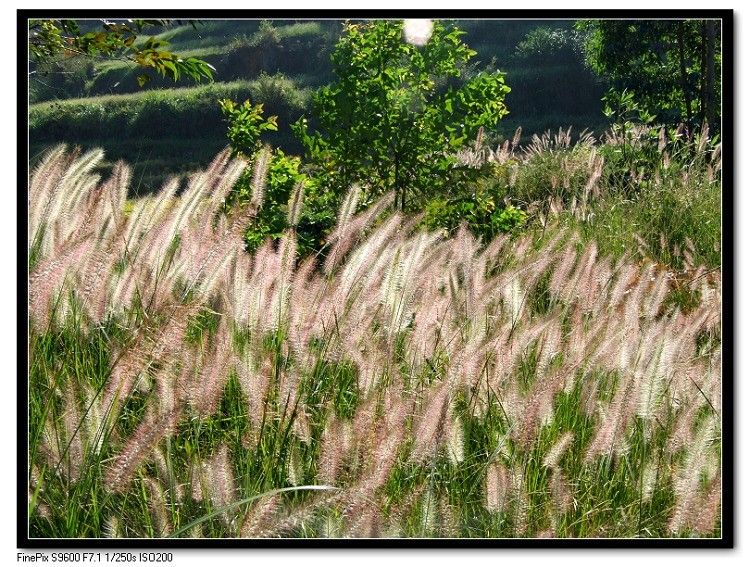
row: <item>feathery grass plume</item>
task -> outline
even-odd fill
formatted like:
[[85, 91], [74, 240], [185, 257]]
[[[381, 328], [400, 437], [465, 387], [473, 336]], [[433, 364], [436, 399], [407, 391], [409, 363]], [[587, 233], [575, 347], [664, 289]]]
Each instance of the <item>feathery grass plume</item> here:
[[660, 403], [665, 390], [665, 384], [669, 379], [669, 373], [672, 367], [672, 346], [668, 338], [663, 336], [661, 340], [656, 339], [656, 352], [652, 354], [647, 366], [643, 362], [643, 357], [639, 363], [639, 367], [637, 371], [638, 380], [641, 384], [637, 413], [640, 417], [653, 418]]
[[252, 184], [251, 203], [256, 210], [261, 208], [263, 203], [266, 185], [268, 169], [270, 164], [271, 154], [270, 146], [264, 145], [257, 153], [253, 171]]
[[113, 416], [118, 415], [123, 400], [130, 395], [141, 373], [145, 371], [150, 355], [146, 346], [145, 330], [141, 329], [132, 339], [130, 344], [124, 345], [121, 351], [115, 351], [113, 356], [114, 362], [110, 371], [110, 376], [102, 394], [102, 406], [105, 412]]
[[404, 251], [402, 247], [397, 247], [386, 273], [381, 290], [381, 300], [388, 310], [390, 315], [389, 328], [391, 328], [398, 314], [405, 280], [403, 255]]
[[686, 370], [687, 377], [683, 386], [673, 394], [675, 398], [674, 402], [679, 411], [672, 429], [667, 447], [671, 454], [675, 454], [690, 443], [693, 434], [692, 428], [698, 414], [705, 401], [705, 389], [701, 394], [700, 376], [708, 373], [708, 367], [704, 362], [700, 361]]
[[523, 401], [522, 415], [517, 427], [513, 432], [512, 438], [524, 448], [528, 448], [537, 435], [539, 428], [551, 418], [553, 407], [553, 400], [556, 393], [562, 389], [565, 383], [565, 376], [561, 373], [556, 373], [549, 376], [543, 376], [535, 382], [533, 389]]
[[464, 453], [464, 431], [462, 422], [459, 416], [454, 412], [448, 424], [448, 454], [449, 458], [454, 465], [456, 465], [464, 461], [465, 454]]
[[101, 229], [96, 219], [105, 219], [105, 223], [111, 219], [99, 213], [104, 202], [94, 193], [100, 180], [100, 176], [93, 176], [85, 179], [80, 186], [74, 189], [74, 201], [65, 205], [59, 213], [59, 217], [50, 232], [50, 238], [48, 242], [42, 244], [49, 244], [49, 249], [42, 248], [43, 252], [53, 253], [66, 244], [80, 239], [85, 233], [89, 232], [94, 235], [98, 235]]
[[[62, 237], [62, 230], [67, 237], [74, 234], [82, 227], [72, 219], [81, 216], [76, 214], [80, 209], [78, 205], [83, 197], [98, 183], [99, 176], [90, 176], [91, 171], [100, 163], [104, 156], [103, 150], [93, 149], [73, 161], [67, 168], [49, 201], [42, 212], [43, 217], [47, 219], [48, 227], [55, 230], [45, 230], [43, 248], [46, 255], [56, 250], [66, 242]], [[64, 227], [63, 224], [64, 220], [70, 221]]]
[[109, 516], [105, 521], [103, 532], [105, 537], [111, 539], [118, 538], [122, 537], [120, 526], [120, 519], [116, 516]]
[[439, 522], [437, 517], [438, 513], [438, 498], [431, 486], [427, 486], [423, 493], [420, 505], [421, 511], [420, 525], [421, 535], [424, 537], [430, 537], [435, 535], [439, 526]]
[[383, 430], [377, 428], [382, 424], [377, 421], [378, 407], [378, 400], [376, 395], [369, 395], [358, 406], [351, 421], [351, 468], [360, 468], [372, 463], [372, 455], [378, 440], [382, 441]]
[[45, 153], [31, 174], [28, 193], [29, 209], [28, 225], [29, 231], [28, 237], [31, 244], [43, 236], [41, 232], [45, 223], [44, 219], [54, 194], [60, 183], [63, 171], [70, 157], [66, 154], [67, 148], [65, 144], [59, 144]]
[[542, 371], [547, 371], [556, 356], [562, 352], [563, 346], [563, 330], [560, 321], [561, 317], [559, 313], [555, 312], [550, 315], [549, 324], [540, 339], [539, 352], [537, 363], [537, 375]]
[[209, 495], [207, 473], [203, 464], [198, 459], [196, 455], [191, 462], [190, 467], [190, 492], [192, 500], [196, 502], [201, 502], [210, 498]]
[[[196, 255], [191, 258], [192, 269], [188, 271], [189, 280], [183, 293], [184, 298], [191, 292], [198, 292], [204, 297], [209, 297], [228, 274], [230, 266], [236, 254], [242, 253], [242, 247], [238, 242], [240, 234], [244, 229], [246, 222], [253, 213], [249, 210], [247, 215], [239, 214], [222, 230], [222, 224], [213, 234], [206, 238], [207, 246], [205, 252], [200, 255]], [[235, 242], [233, 247], [227, 247], [226, 241]]]
[[722, 502], [721, 475], [717, 475], [710, 483], [706, 493], [696, 504], [694, 514], [690, 519], [690, 524], [699, 534], [707, 536], [711, 535], [716, 528], [718, 519], [720, 518], [720, 510]]
[[297, 251], [297, 240], [295, 232], [291, 230], [286, 230], [280, 240], [278, 253], [280, 258], [280, 263], [274, 295], [272, 297], [272, 319], [271, 317], [272, 328], [286, 329], [288, 325], [289, 307], [291, 296]]
[[[395, 214], [374, 231], [364, 243], [352, 253], [346, 264], [342, 268], [338, 283], [340, 298], [345, 299], [356, 296], [355, 284], [365, 285], [372, 276], [373, 272], [373, 259], [378, 259], [385, 262], [390, 256], [384, 252], [387, 247], [398, 238], [398, 232], [403, 219], [400, 215]], [[335, 267], [335, 263], [330, 264], [327, 258], [325, 268], [328, 273]], [[339, 250], [338, 242], [328, 257], [332, 257]], [[342, 246], [340, 250], [342, 255], [347, 251]]]
[[700, 477], [708, 459], [714, 434], [714, 420], [710, 418], [705, 420], [699, 429], [685, 456], [684, 461], [674, 472], [675, 507], [669, 522], [669, 530], [673, 533], [678, 533], [690, 523], [690, 512], [699, 496]]
[[103, 185], [101, 189], [103, 196], [102, 200], [104, 205], [104, 210], [102, 216], [98, 219], [94, 219], [100, 223], [101, 229], [98, 233], [98, 239], [104, 240], [118, 227], [122, 224], [129, 185], [132, 178], [132, 171], [124, 162], [118, 161], [114, 167], [111, 176]]
[[428, 457], [435, 451], [440, 440], [445, 420], [450, 404], [451, 386], [447, 380], [429, 389], [424, 404], [424, 408], [421, 416], [415, 423], [413, 436], [414, 440], [411, 456], [416, 462]]
[[512, 324], [514, 325], [518, 322], [525, 304], [526, 296], [521, 286], [520, 278], [516, 277], [511, 280], [503, 289], [503, 293]]
[[146, 478], [144, 481], [148, 489], [149, 497], [149, 504], [155, 525], [155, 537], [164, 537], [172, 533], [173, 529], [167, 508], [167, 504], [164, 489], [162, 485], [152, 478]]
[[[217, 156], [206, 171], [196, 173], [191, 178], [185, 191], [172, 209], [168, 213], [151, 234], [148, 240], [148, 247], [145, 259], [149, 265], [161, 268], [168, 257], [168, 252], [196, 212], [205, 198], [210, 200], [210, 192], [213, 187], [210, 181], [216, 175], [221, 172], [223, 167], [227, 164], [230, 151], [226, 150]], [[205, 224], [199, 228], [206, 228]]]
[[217, 411], [225, 385], [229, 377], [230, 366], [233, 361], [231, 354], [232, 346], [232, 338], [224, 318], [222, 318], [213, 341], [213, 345], [201, 363], [200, 370], [192, 385], [190, 397], [192, 405], [200, 417], [208, 417]]
[[403, 261], [401, 257], [401, 249], [399, 248], [388, 271], [385, 281], [385, 288], [383, 292], [383, 300], [388, 312], [387, 329], [392, 339], [394, 332], [402, 331], [405, 325], [409, 323], [406, 313], [413, 303], [413, 290], [415, 280], [426, 250], [437, 238], [437, 234], [428, 235], [420, 233], [410, 240], [403, 252]]
[[603, 156], [599, 155], [596, 150], [592, 150], [591, 154], [590, 171], [590, 176], [585, 186], [583, 193], [583, 202], [587, 203], [590, 196], [598, 197], [602, 194], [598, 183], [602, 175], [605, 161]]
[[[358, 201], [359, 187], [355, 185], [350, 190], [339, 213], [339, 219], [336, 226], [329, 236], [326, 242], [332, 246], [324, 263], [324, 268], [327, 273], [331, 274], [351, 249], [364, 230], [368, 219], [364, 213], [351, 218]], [[340, 220], [345, 218], [344, 223]], [[347, 213], [347, 206], [349, 210]]]
[[82, 264], [92, 249], [94, 244], [92, 240], [86, 239], [70, 245], [60, 251], [58, 255], [42, 261], [36, 267], [29, 275], [28, 286], [29, 313], [31, 321], [37, 324], [39, 328], [45, 328], [52, 322], [51, 317], [53, 313], [53, 300], [60, 298], [67, 275], [72, 268]]
[[550, 490], [553, 504], [555, 509], [555, 514], [552, 516], [554, 523], [570, 509], [573, 503], [573, 495], [569, 483], [561, 469], [558, 467], [553, 467], [550, 477]]
[[304, 472], [302, 468], [302, 464], [300, 458], [300, 451], [298, 443], [292, 443], [289, 452], [287, 460], [287, 476], [290, 486], [301, 486], [304, 482]]
[[255, 370], [248, 355], [238, 361], [236, 368], [237, 373], [241, 387], [248, 401], [248, 417], [255, 427], [260, 427], [263, 417], [267, 394], [271, 380], [273, 369], [273, 362], [269, 357], [264, 358], [259, 369]]
[[498, 513], [505, 510], [508, 502], [511, 486], [510, 476], [508, 468], [500, 462], [493, 462], [488, 466], [486, 476], [485, 487], [486, 493], [485, 502], [485, 506], [488, 511], [492, 513]]
[[341, 234], [344, 227], [356, 213], [357, 208], [362, 191], [360, 184], [353, 184], [350, 188], [341, 207], [337, 218], [337, 222], [334, 234]]
[[101, 321], [105, 317], [108, 298], [108, 276], [111, 272], [116, 255], [112, 249], [99, 249], [90, 255], [82, 272], [82, 289], [79, 296], [83, 307], [93, 321]]
[[143, 198], [138, 201], [127, 221], [125, 230], [122, 240], [122, 249], [124, 253], [136, 258], [146, 242], [151, 242], [145, 236], [150, 233], [155, 234], [161, 227], [160, 223], [171, 207], [175, 206], [175, 195], [180, 186], [179, 178], [169, 178], [154, 198]]
[[85, 449], [83, 435], [85, 431], [83, 425], [79, 408], [73, 389], [69, 387], [64, 390], [63, 395], [63, 401], [64, 403], [62, 420], [65, 432], [64, 440], [66, 451], [64, 458], [66, 475], [72, 482], [76, 482], [80, 478], [85, 456]]
[[526, 480], [523, 463], [519, 462], [515, 462], [511, 468], [510, 482], [513, 507], [513, 527], [516, 535], [523, 535], [528, 531], [530, 508], [529, 496], [526, 490]]
[[[589, 277], [597, 256], [597, 247], [595, 241], [587, 243], [573, 272], [569, 277], [562, 291], [562, 297], [571, 302], [584, 296], [591, 290], [587, 289], [595, 284]], [[581, 302], [585, 311], [589, 306]]]
[[576, 261], [576, 253], [574, 247], [569, 245], [564, 250], [562, 256], [554, 269], [550, 280], [549, 287], [550, 291], [558, 297], [563, 295], [564, 289], [570, 273], [574, 266]]
[[648, 320], [656, 319], [660, 311], [663, 302], [670, 290], [669, 281], [669, 273], [665, 271], [659, 272], [651, 286], [651, 290], [644, 309], [644, 317]]
[[612, 309], [617, 308], [626, 297], [626, 295], [633, 287], [639, 275], [638, 267], [631, 264], [621, 266], [617, 272], [618, 275], [611, 288], [609, 293], [610, 299], [609, 305]]
[[439, 530], [440, 536], [446, 538], [456, 538], [460, 537], [461, 521], [458, 512], [458, 506], [452, 506], [447, 497], [440, 495], [438, 502], [438, 511], [437, 516], [440, 523]]
[[[311, 445], [313, 438], [310, 417], [304, 407], [305, 406], [299, 406], [296, 412], [291, 415], [293, 415], [292, 432], [301, 442], [307, 445]], [[301, 478], [302, 475], [297, 475]]]
[[297, 227], [300, 219], [304, 199], [305, 185], [305, 181], [298, 181], [295, 185], [291, 193], [288, 205], [287, 220], [287, 224], [292, 227]]
[[363, 486], [368, 493], [373, 493], [385, 484], [397, 460], [399, 452], [405, 436], [405, 424], [399, 423], [389, 432], [381, 434], [376, 440], [373, 447], [367, 448], [371, 455], [371, 461], [370, 465], [365, 473]]
[[155, 446], [163, 439], [172, 434], [180, 414], [176, 411], [145, 420], [138, 426], [133, 434], [126, 442], [121, 452], [107, 468], [105, 475], [105, 484], [109, 490], [119, 493], [126, 490], [136, 470], [149, 455]]
[[[222, 508], [227, 506], [236, 500], [236, 496], [237, 490], [235, 482], [235, 476], [232, 464], [230, 460], [228, 446], [223, 443], [216, 451], [210, 461], [205, 465], [208, 472], [210, 496], [212, 504], [214, 508]], [[221, 516], [226, 525], [230, 528], [234, 528], [235, 518], [234, 520], [235, 512], [230, 510], [223, 513]]]
[[[180, 402], [180, 394], [179, 390], [180, 382], [179, 378], [175, 374], [175, 367], [179, 366], [178, 361], [189, 355], [186, 351], [184, 345], [182, 351], [166, 364], [163, 364], [154, 375], [153, 379], [154, 389], [156, 396], [156, 400], [159, 406], [159, 413], [166, 413], [175, 409]], [[183, 362], [183, 366], [187, 365]]]
[[301, 525], [312, 522], [313, 518], [319, 513], [320, 509], [330, 505], [333, 499], [330, 495], [321, 497], [314, 498], [303, 504], [291, 510], [284, 518], [280, 519], [265, 533], [264, 537], [274, 537], [287, 536]]
[[301, 355], [306, 349], [309, 343], [311, 327], [310, 316], [309, 312], [313, 305], [318, 305], [321, 299], [322, 292], [319, 280], [314, 278], [317, 265], [314, 257], [308, 257], [301, 261], [294, 271], [291, 284], [290, 297], [289, 330], [291, 346], [297, 355]]
[[644, 502], [649, 502], [652, 498], [656, 484], [659, 471], [656, 464], [653, 461], [649, 460], [646, 464], [643, 469], [641, 481], [641, 495]]
[[236, 254], [230, 268], [230, 271], [227, 283], [228, 286], [226, 303], [231, 309], [230, 314], [235, 325], [240, 328], [246, 327], [248, 323], [247, 319], [248, 305], [250, 297], [250, 292], [246, 283], [251, 272], [252, 259], [250, 255], [246, 254]]
[[278, 523], [277, 519], [280, 512], [281, 504], [281, 500], [278, 493], [258, 499], [251, 507], [246, 514], [242, 522], [240, 533], [240, 537], [245, 538], [252, 538], [269, 537]]
[[599, 426], [585, 456], [585, 462], [590, 463], [598, 456], [612, 454], [619, 433], [627, 427], [627, 413], [625, 406], [629, 398], [633, 398], [632, 391], [634, 387], [635, 378], [631, 375], [624, 375], [621, 379], [614, 398], [602, 413]]
[[349, 422], [332, 417], [328, 422], [322, 434], [318, 462], [318, 477], [322, 484], [335, 486], [352, 447], [352, 430]]
[[[332, 247], [324, 264], [324, 273], [331, 274], [354, 245], [384, 211], [390, 207], [393, 199], [393, 193], [390, 192], [380, 197], [370, 208], [351, 218], [344, 225], [336, 227], [328, 237], [327, 242]], [[364, 250], [374, 246], [377, 241], [370, 235], [354, 255], [358, 257], [358, 261], [347, 261], [348, 265], [354, 264], [349, 272], [358, 273], [362, 266], [362, 262], [370, 262], [375, 255], [365, 254]], [[385, 224], [392, 223], [392, 227], [401, 228], [404, 218], [397, 214], [393, 214]], [[351, 205], [351, 200], [344, 203]], [[368, 263], [366, 268], [373, 268]], [[342, 217], [343, 212], [338, 216]]]
[[546, 455], [543, 461], [543, 466], [552, 469], [557, 467], [563, 455], [570, 446], [574, 439], [573, 432], [567, 431], [561, 435]]
[[236, 183], [248, 166], [247, 162], [241, 159], [232, 159], [219, 174], [213, 177], [213, 187], [210, 192], [210, 196], [207, 200], [203, 208], [204, 219], [208, 220], [215, 215], [216, 211], [224, 204]]
[[383, 521], [380, 513], [375, 504], [362, 499], [361, 504], [349, 512], [348, 516], [350, 523], [346, 534], [350, 537], [361, 538], [379, 538]]

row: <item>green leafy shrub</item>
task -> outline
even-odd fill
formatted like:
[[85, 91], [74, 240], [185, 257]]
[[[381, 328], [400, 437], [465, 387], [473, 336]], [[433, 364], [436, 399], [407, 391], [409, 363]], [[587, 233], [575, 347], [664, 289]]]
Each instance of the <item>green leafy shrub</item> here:
[[[284, 154], [280, 148], [272, 150], [262, 144], [261, 137], [264, 133], [277, 130], [277, 116], [263, 118], [263, 104], [252, 104], [248, 99], [240, 105], [229, 99], [222, 99], [219, 103], [228, 125], [227, 134], [233, 154], [254, 162], [263, 161], [267, 169], [263, 192], [263, 206], [245, 232], [244, 239], [249, 250], [256, 250], [267, 238], [278, 239], [293, 223], [299, 232], [299, 252], [303, 255], [319, 249], [323, 242], [323, 235], [335, 221], [334, 202], [301, 171], [301, 158]], [[252, 199], [256, 181], [254, 168], [248, 167], [240, 176], [227, 200], [227, 206], [246, 203]], [[289, 203], [297, 189], [306, 196], [302, 216], [290, 223]]]
[[475, 234], [487, 242], [498, 234], [519, 231], [525, 224], [528, 216], [523, 210], [509, 203], [506, 185], [502, 176], [502, 167], [491, 168], [493, 173], [471, 185], [472, 191], [463, 192], [459, 195], [450, 197], [436, 197], [426, 204], [422, 225], [430, 229], [442, 229], [452, 232], [463, 223]]
[[277, 116], [272, 116], [263, 120], [263, 104], [251, 104], [248, 99], [239, 105], [230, 99], [220, 99], [219, 105], [228, 124], [227, 136], [234, 155], [240, 155], [250, 158], [260, 149], [260, 138], [262, 133], [266, 131], [277, 131]]

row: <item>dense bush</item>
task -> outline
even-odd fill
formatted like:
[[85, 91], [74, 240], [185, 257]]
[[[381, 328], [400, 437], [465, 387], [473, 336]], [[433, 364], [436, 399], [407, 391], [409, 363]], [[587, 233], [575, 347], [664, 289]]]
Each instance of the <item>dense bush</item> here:
[[585, 37], [581, 31], [573, 29], [542, 27], [536, 27], [528, 33], [516, 47], [514, 56], [522, 61], [538, 64], [557, 64], [568, 63], [572, 65], [583, 63]]
[[452, 233], [464, 224], [475, 236], [480, 237], [486, 243], [502, 233], [518, 232], [525, 224], [527, 215], [522, 209], [510, 202], [510, 196], [507, 183], [508, 165], [493, 164], [477, 174], [476, 179], [468, 184], [461, 190], [454, 190], [451, 194], [431, 199], [425, 207], [422, 225], [433, 230], [442, 229]]

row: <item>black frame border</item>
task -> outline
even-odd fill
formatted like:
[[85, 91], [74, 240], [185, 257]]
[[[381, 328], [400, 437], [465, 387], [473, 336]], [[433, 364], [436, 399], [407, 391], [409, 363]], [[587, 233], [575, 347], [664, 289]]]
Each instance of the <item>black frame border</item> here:
[[[438, 10], [418, 9], [279, 9], [275, 10], [197, 9], [52, 9], [18, 9], [16, 13], [17, 39], [17, 253], [17, 306], [17, 501], [16, 544], [19, 549], [49, 550], [56, 549], [205, 549], [392, 548], [539, 548], [733, 548], [735, 544], [736, 402], [735, 398], [734, 295], [736, 229], [734, 207], [735, 98], [734, 11], [730, 9], [680, 9], [658, 10], [630, 9], [521, 9], [499, 10], [475, 9]], [[125, 18], [129, 17], [184, 19], [361, 19], [424, 17], [444, 19], [720, 19], [722, 26], [722, 262], [721, 266], [722, 278], [722, 534], [721, 538], [597, 539], [542, 539], [524, 538], [502, 539], [438, 539], [416, 538], [390, 539], [169, 539], [73, 539], [29, 538], [28, 531], [27, 477], [28, 473], [28, 251], [27, 246], [28, 220], [28, 95], [27, 20], [33, 18]]]

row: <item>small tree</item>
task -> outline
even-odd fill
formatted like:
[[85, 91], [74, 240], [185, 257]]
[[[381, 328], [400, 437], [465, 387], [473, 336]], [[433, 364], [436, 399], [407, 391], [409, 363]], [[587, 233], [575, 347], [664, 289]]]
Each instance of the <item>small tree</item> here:
[[313, 102], [317, 117], [317, 130], [311, 133], [305, 118], [293, 125], [310, 158], [331, 188], [340, 192], [356, 181], [369, 188], [369, 197], [393, 189], [396, 194], [396, 206], [404, 209], [412, 193], [423, 194], [445, 184], [456, 163], [452, 153], [476, 135], [481, 127], [493, 128], [507, 112], [503, 99], [510, 90], [500, 73], [481, 73], [461, 85], [456, 84], [462, 68], [476, 53], [461, 42], [461, 30], [435, 22], [429, 41], [422, 47], [403, 41], [401, 21], [375, 21], [369, 23], [347, 24], [332, 56], [333, 68], [337, 81], [317, 91]]

